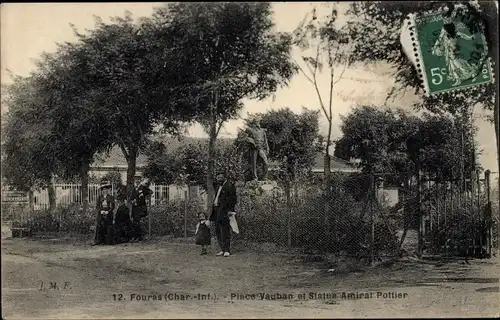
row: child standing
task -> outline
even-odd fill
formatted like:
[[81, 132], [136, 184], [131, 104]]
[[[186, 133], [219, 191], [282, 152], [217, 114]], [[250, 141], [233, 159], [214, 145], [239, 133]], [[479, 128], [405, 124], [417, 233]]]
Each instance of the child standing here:
[[199, 213], [198, 218], [199, 216], [199, 221], [196, 227], [196, 233], [195, 231], [196, 238], [195, 242], [196, 244], [201, 246], [202, 248], [201, 255], [203, 255], [207, 254], [207, 248], [211, 243], [210, 225], [210, 221], [209, 221], [204, 213]]

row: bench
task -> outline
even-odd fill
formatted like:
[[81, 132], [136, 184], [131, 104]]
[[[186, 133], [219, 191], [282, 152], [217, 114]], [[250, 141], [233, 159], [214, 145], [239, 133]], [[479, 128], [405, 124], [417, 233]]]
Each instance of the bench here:
[[30, 237], [31, 235], [31, 228], [23, 227], [25, 228], [17, 227], [11, 227], [10, 229], [12, 233], [12, 238], [17, 238]]

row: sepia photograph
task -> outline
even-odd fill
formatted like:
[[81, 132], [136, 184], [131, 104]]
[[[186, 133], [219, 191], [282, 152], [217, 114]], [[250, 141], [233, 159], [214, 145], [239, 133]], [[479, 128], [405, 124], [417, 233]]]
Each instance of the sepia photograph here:
[[1, 3], [0, 8], [1, 55], [1, 319], [165, 319], [500, 318], [500, 256], [498, 233], [500, 218], [500, 134], [498, 90], [498, 2], [492, 0], [468, 1], [216, 2], [121, 2]]

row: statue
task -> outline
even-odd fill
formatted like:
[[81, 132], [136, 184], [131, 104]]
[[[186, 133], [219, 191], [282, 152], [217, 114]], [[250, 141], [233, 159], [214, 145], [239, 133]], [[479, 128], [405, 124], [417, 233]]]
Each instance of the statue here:
[[245, 131], [247, 134], [246, 140], [247, 140], [249, 146], [251, 175], [253, 180], [259, 180], [257, 172], [257, 165], [259, 158], [263, 161], [263, 180], [266, 180], [267, 176], [269, 161], [268, 163], [268, 159], [269, 147], [265, 130], [260, 127], [260, 122], [257, 120], [253, 120], [248, 123], [248, 126]]

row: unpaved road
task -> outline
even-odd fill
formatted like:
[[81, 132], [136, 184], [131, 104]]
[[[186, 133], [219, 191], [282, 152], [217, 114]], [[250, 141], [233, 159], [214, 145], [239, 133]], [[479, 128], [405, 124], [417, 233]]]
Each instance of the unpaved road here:
[[[329, 266], [322, 262], [304, 262], [304, 259], [284, 254], [261, 253], [241, 248], [230, 258], [220, 258], [213, 255], [200, 256], [198, 247], [190, 244], [161, 240], [147, 243], [97, 247], [91, 247], [83, 242], [64, 240], [50, 240], [3, 239], [2, 244], [2, 318], [60, 318], [273, 318], [410, 317], [499, 317], [498, 260], [471, 261], [469, 265], [462, 261], [446, 263], [439, 262], [408, 262], [354, 272], [327, 272]], [[293, 295], [290, 300], [260, 300], [260, 293]], [[372, 298], [348, 299], [341, 292], [372, 294]], [[138, 301], [131, 299], [131, 294], [159, 297], [163, 300]], [[378, 293], [400, 293], [402, 298], [377, 298]], [[210, 300], [197, 300], [198, 294], [210, 294]], [[164, 300], [176, 297], [181, 298], [188, 294], [193, 298], [185, 300]], [[309, 297], [310, 292], [320, 294], [327, 293], [332, 295]], [[243, 295], [242, 299], [231, 299], [231, 293]], [[57, 283], [58, 289], [50, 288], [50, 282]], [[299, 299], [299, 293], [306, 293], [306, 299]]]

